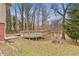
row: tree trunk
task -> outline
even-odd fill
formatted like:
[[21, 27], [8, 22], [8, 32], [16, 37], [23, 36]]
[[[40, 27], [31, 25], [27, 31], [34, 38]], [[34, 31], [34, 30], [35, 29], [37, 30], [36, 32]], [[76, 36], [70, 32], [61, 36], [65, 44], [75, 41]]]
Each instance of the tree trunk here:
[[24, 23], [23, 14], [22, 12], [21, 19], [21, 23], [22, 21], [21, 25], [21, 29], [23, 32], [24, 28]]
[[78, 45], [77, 40], [76, 38], [75, 42], [77, 46]]
[[11, 18], [10, 10], [10, 6], [6, 6], [6, 32], [8, 33], [12, 31], [12, 27]]
[[65, 34], [63, 30], [62, 35], [62, 39], [66, 40], [65, 39]]
[[15, 6], [15, 32], [17, 32], [17, 12], [16, 3]]
[[65, 39], [65, 35], [64, 28], [65, 20], [65, 16], [63, 16], [62, 27], [62, 39], [66, 40]]
[[22, 7], [21, 11], [21, 15], [22, 25], [22, 32], [24, 29], [24, 19], [23, 15], [24, 9], [24, 5], [22, 3], [21, 9]]

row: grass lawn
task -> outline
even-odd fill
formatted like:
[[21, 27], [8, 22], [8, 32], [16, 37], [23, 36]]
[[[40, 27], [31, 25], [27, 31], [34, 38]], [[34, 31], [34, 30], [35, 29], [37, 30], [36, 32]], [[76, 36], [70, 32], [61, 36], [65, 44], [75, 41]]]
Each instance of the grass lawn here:
[[67, 55], [67, 56], [70, 55], [79, 55], [79, 46], [77, 46], [66, 44], [58, 44], [56, 45], [54, 44], [50, 41], [41, 41], [43, 40], [36, 41], [24, 39], [19, 38], [21, 39], [19, 39], [13, 44], [11, 45], [17, 48], [19, 50], [17, 54], [16, 52], [16, 55], [21, 56], [60, 56], [64, 55], [62, 56]]
[[53, 45], [52, 40], [38, 40], [38, 41], [23, 39], [24, 38], [19, 38], [14, 42], [16, 43], [11, 44], [9, 44], [18, 50], [19, 51], [16, 51], [5, 43], [0, 43], [0, 49], [5, 56], [7, 55], [8, 56], [62, 56], [75, 55], [79, 55], [79, 46], [72, 45], [66, 44], [54, 44]]
[[4, 56], [5, 55], [6, 56], [15, 55], [15, 51], [11, 48], [5, 43], [0, 43], [0, 49]]

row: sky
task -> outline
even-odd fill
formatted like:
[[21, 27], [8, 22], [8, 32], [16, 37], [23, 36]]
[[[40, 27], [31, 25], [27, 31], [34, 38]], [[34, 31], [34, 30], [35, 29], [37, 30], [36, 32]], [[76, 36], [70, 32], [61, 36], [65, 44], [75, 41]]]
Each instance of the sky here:
[[[45, 3], [45, 5], [47, 9], [48, 14], [48, 18], [49, 22], [51, 20], [56, 20], [61, 18], [61, 16], [59, 15], [56, 16], [53, 10], [49, 9], [51, 8], [51, 4], [49, 3]], [[14, 6], [14, 4], [13, 4], [10, 9], [11, 13], [11, 15], [15, 15]], [[20, 20], [20, 16], [18, 7], [17, 8], [18, 13], [17, 16]], [[32, 7], [36, 6], [36, 4], [34, 2]], [[44, 6], [43, 4], [42, 6]]]

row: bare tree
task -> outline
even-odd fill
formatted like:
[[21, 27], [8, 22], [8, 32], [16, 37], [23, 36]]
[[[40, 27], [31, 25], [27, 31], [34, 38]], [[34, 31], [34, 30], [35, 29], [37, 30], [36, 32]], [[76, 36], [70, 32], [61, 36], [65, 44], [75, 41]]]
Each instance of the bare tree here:
[[11, 20], [11, 15], [10, 10], [11, 4], [8, 4], [7, 2], [6, 7], [6, 32], [8, 33], [12, 31], [12, 27]]
[[41, 4], [45, 6], [42, 6], [42, 26], [44, 27], [47, 20], [47, 12], [46, 5], [44, 4]]
[[35, 25], [36, 27], [35, 23], [36, 13], [37, 8], [36, 7], [36, 5], [33, 10], [32, 17], [32, 29], [35, 30]]
[[62, 18], [62, 39], [66, 40], [65, 39], [65, 34], [64, 29], [64, 25], [66, 18], [66, 14], [67, 16], [68, 9], [71, 4], [67, 3], [69, 4], [65, 4], [61, 3], [62, 4], [52, 4], [51, 6], [51, 10], [52, 8], [55, 12], [56, 13], [57, 13], [62, 16], [63, 20]]
[[25, 17], [25, 30], [29, 29], [30, 25], [29, 27], [30, 23], [30, 13], [32, 6], [32, 4], [28, 3], [26, 4], [24, 4]]
[[22, 3], [17, 5], [19, 9], [21, 17], [21, 29], [23, 32], [24, 28], [24, 15], [23, 17], [24, 13], [24, 4]]

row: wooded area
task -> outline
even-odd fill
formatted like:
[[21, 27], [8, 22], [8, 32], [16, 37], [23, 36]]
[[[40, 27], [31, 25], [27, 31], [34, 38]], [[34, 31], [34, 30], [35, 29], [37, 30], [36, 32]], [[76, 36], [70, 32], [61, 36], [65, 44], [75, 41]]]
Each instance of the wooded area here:
[[[6, 33], [12, 33], [27, 32], [49, 32], [58, 33], [56, 34], [60, 33], [58, 34], [63, 36], [60, 38], [65, 40], [66, 38], [65, 39], [65, 34], [67, 34], [70, 38], [78, 40], [76, 39], [79, 39], [79, 33], [78, 35], [79, 29], [77, 28], [75, 28], [77, 26], [75, 26], [78, 22], [74, 24], [73, 22], [77, 21], [74, 19], [78, 19], [79, 15], [78, 14], [78, 8], [79, 4], [67, 3], [66, 4], [64, 3], [57, 4], [55, 3], [48, 4], [36, 3], [35, 4], [29, 3], [22, 3], [16, 4], [17, 3], [13, 4], [6, 4]], [[53, 20], [53, 16], [54, 14], [56, 17], [60, 16], [60, 18], [54, 19]], [[72, 24], [71, 26], [69, 22], [73, 23]], [[47, 5], [50, 5], [50, 8], [48, 9], [49, 6]], [[52, 18], [50, 21], [49, 19], [52, 17]], [[74, 26], [72, 29], [71, 27], [74, 25]], [[53, 15], [52, 14], [49, 13], [53, 13]], [[75, 31], [74, 28], [76, 29]], [[69, 33], [72, 32], [71, 34]], [[78, 32], [77, 30], [78, 29]]]
[[0, 43], [1, 41], [0, 46], [0, 55], [18, 56], [47, 56], [66, 55], [64, 56], [69, 55], [67, 56], [72, 55], [79, 55], [79, 46], [78, 48], [79, 44], [79, 5], [78, 3], [74, 4], [76, 3], [6, 3], [4, 4], [0, 4]]

